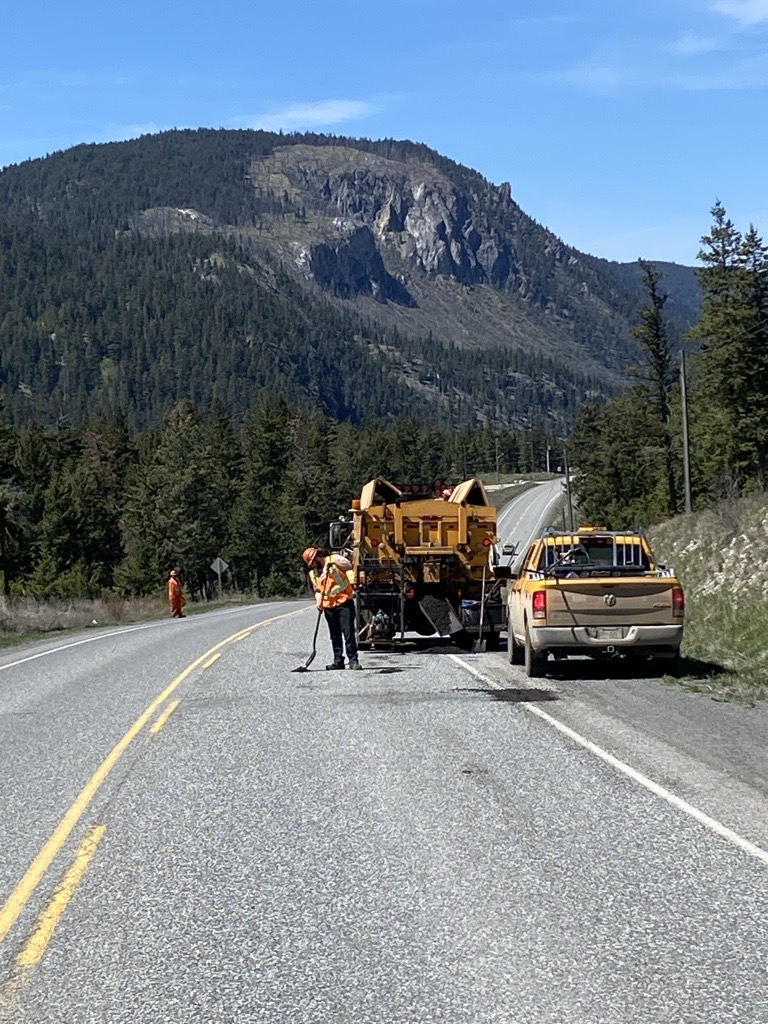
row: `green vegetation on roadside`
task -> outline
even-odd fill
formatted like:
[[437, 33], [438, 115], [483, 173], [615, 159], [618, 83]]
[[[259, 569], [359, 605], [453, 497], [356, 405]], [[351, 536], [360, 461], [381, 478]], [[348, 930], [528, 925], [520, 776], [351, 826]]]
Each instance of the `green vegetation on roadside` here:
[[[579, 467], [573, 484], [574, 500], [587, 521], [603, 521], [617, 528], [635, 523], [654, 524], [651, 535], [656, 556], [674, 567], [686, 590], [687, 610], [680, 677], [684, 686], [722, 698], [753, 702], [768, 697], [766, 673], [768, 658], [766, 536], [768, 517], [765, 486], [768, 463], [768, 248], [752, 225], [745, 234], [736, 229], [719, 200], [712, 209], [711, 231], [701, 238], [699, 282], [703, 296], [698, 320], [683, 339], [665, 317], [662, 272], [640, 260], [647, 302], [633, 331], [643, 350], [643, 363], [635, 371], [639, 383], [612, 402], [582, 406], [570, 442], [571, 465]], [[682, 346], [690, 347], [687, 371]]]
[[768, 497], [761, 494], [724, 502], [703, 511], [671, 519], [654, 527], [649, 534], [654, 551], [661, 562], [674, 567], [684, 586], [686, 597], [686, 622], [679, 682], [688, 689], [710, 694], [717, 699], [754, 703], [768, 698]]

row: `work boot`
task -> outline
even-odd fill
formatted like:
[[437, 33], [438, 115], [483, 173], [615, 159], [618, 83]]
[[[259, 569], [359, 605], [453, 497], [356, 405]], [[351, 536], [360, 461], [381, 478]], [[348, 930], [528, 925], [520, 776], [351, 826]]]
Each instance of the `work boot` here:
[[355, 658], [350, 660], [348, 665], [349, 669], [354, 670], [361, 670], [362, 666], [359, 661]]
[[345, 665], [343, 659], [341, 660], [334, 660], [333, 664], [326, 665], [326, 670], [341, 670], [345, 669]]

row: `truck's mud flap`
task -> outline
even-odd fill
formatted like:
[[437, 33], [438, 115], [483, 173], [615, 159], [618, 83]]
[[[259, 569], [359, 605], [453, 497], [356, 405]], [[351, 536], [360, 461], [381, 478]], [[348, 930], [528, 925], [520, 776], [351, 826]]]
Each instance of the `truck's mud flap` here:
[[451, 635], [463, 631], [464, 628], [451, 606], [446, 599], [431, 595], [426, 595], [418, 602], [422, 612], [440, 636]]

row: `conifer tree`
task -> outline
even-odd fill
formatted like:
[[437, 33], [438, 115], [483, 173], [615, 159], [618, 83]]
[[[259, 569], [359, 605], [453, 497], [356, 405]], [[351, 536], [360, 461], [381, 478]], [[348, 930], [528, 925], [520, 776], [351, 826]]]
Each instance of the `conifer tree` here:
[[291, 456], [283, 487], [287, 513], [296, 520], [297, 543], [319, 543], [325, 547], [328, 523], [349, 508], [350, 500], [354, 495], [347, 492], [335, 479], [330, 454], [333, 439], [332, 422], [320, 409], [311, 409], [307, 412], [296, 410], [291, 425]]
[[326, 549], [329, 542], [329, 524], [347, 512], [352, 495], [344, 493], [334, 476], [330, 456], [330, 446], [332, 438], [331, 422], [320, 409], [295, 410], [290, 423], [290, 452], [277, 503], [277, 520], [283, 528], [275, 546], [275, 564], [269, 586], [280, 585], [285, 593], [298, 593], [305, 584], [304, 566], [299, 557], [301, 551], [310, 544]]
[[710, 494], [718, 496], [764, 482], [768, 452], [768, 356], [766, 312], [766, 275], [768, 271], [768, 252], [753, 227], [745, 238], [734, 226], [719, 200], [711, 210], [714, 221], [710, 234], [703, 236], [699, 259], [705, 265], [698, 272], [702, 293], [701, 315], [691, 334], [701, 341], [691, 412], [692, 463]]
[[581, 518], [585, 521], [619, 529], [633, 525], [646, 526], [666, 516], [668, 497], [667, 482], [661, 468], [664, 464], [663, 432], [659, 419], [648, 400], [647, 392], [642, 388], [630, 389], [616, 400], [601, 406], [583, 406], [579, 413], [570, 441], [570, 469], [575, 471], [573, 489]]
[[[230, 420], [220, 402], [216, 401], [210, 416], [204, 427], [205, 437], [212, 458], [217, 468], [217, 478], [221, 488], [219, 503], [227, 521], [241, 485], [244, 471], [243, 458], [240, 442]], [[229, 539], [228, 533], [222, 539], [223, 544], [221, 556], [225, 557]]]
[[29, 581], [30, 594], [43, 598], [98, 597], [103, 589], [111, 586], [115, 553], [119, 549], [118, 520], [113, 506], [106, 496], [92, 467], [83, 460], [73, 460], [60, 469], [55, 469], [45, 496], [45, 510], [40, 526], [37, 563]]
[[646, 261], [639, 261], [648, 303], [639, 313], [639, 322], [632, 330], [633, 335], [640, 341], [645, 354], [645, 365], [636, 370], [636, 374], [645, 384], [651, 405], [659, 419], [664, 455], [663, 459], [668, 491], [667, 510], [671, 516], [678, 511], [677, 487], [671, 423], [670, 393], [677, 376], [671, 352], [667, 325], [664, 315], [664, 306], [668, 297], [659, 287], [664, 275]]
[[2, 576], [3, 595], [8, 598], [12, 592], [12, 584], [20, 575], [24, 559], [23, 555], [27, 540], [31, 537], [33, 528], [23, 490], [9, 477], [0, 480], [0, 572]]
[[16, 436], [12, 427], [4, 421], [4, 405], [0, 398], [0, 568], [4, 596], [10, 596], [12, 581], [19, 571], [20, 551], [24, 536], [30, 533], [30, 525], [24, 499], [24, 494], [17, 481], [17, 472], [15, 462]]
[[255, 589], [260, 596], [266, 596], [279, 591], [281, 581], [284, 586], [293, 578], [295, 559], [300, 553], [295, 538], [290, 538], [279, 517], [284, 491], [286, 469], [290, 463], [292, 451], [291, 433], [292, 411], [282, 396], [262, 398], [244, 424], [241, 442], [245, 468], [239, 492], [234, 504], [229, 526], [233, 573], [242, 589]]
[[[744, 369], [745, 406], [742, 412], [745, 432], [754, 439], [754, 452], [756, 481], [759, 487], [765, 487], [768, 456], [768, 248], [751, 224], [744, 238], [741, 255], [745, 274], [745, 298], [750, 310], [746, 332], [748, 362]], [[742, 456], [746, 454], [742, 445]]]
[[329, 459], [332, 477], [336, 485], [339, 510], [347, 505], [350, 500], [358, 496], [364, 483], [380, 474], [373, 447], [370, 428], [359, 428], [347, 421], [332, 424], [329, 452]]
[[119, 586], [126, 592], [148, 593], [161, 588], [170, 568], [176, 566], [182, 570], [188, 590], [205, 593], [211, 575], [210, 566], [226, 536], [226, 509], [222, 505], [222, 469], [207, 443], [206, 432], [195, 404], [186, 398], [176, 406], [167, 417], [165, 427], [154, 443], [149, 443], [127, 486], [125, 515], [127, 558], [118, 575]]
[[27, 523], [25, 542], [17, 551], [17, 574], [23, 577], [33, 569], [36, 548], [35, 543], [45, 507], [45, 495], [50, 482], [54, 462], [53, 447], [50, 438], [37, 421], [29, 420], [19, 431], [14, 459], [13, 476], [21, 490]]

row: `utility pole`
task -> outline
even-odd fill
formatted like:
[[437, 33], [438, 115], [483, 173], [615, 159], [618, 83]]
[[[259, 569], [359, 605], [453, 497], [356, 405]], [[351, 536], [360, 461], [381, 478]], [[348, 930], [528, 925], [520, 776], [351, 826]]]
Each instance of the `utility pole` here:
[[690, 514], [692, 510], [691, 503], [690, 468], [688, 428], [687, 399], [685, 365], [684, 351], [680, 349], [680, 371], [683, 441], [684, 482], [685, 502], [685, 513]]
[[566, 497], [568, 509], [570, 531], [575, 532], [574, 512], [573, 508], [567, 452], [564, 447], [563, 451]]

